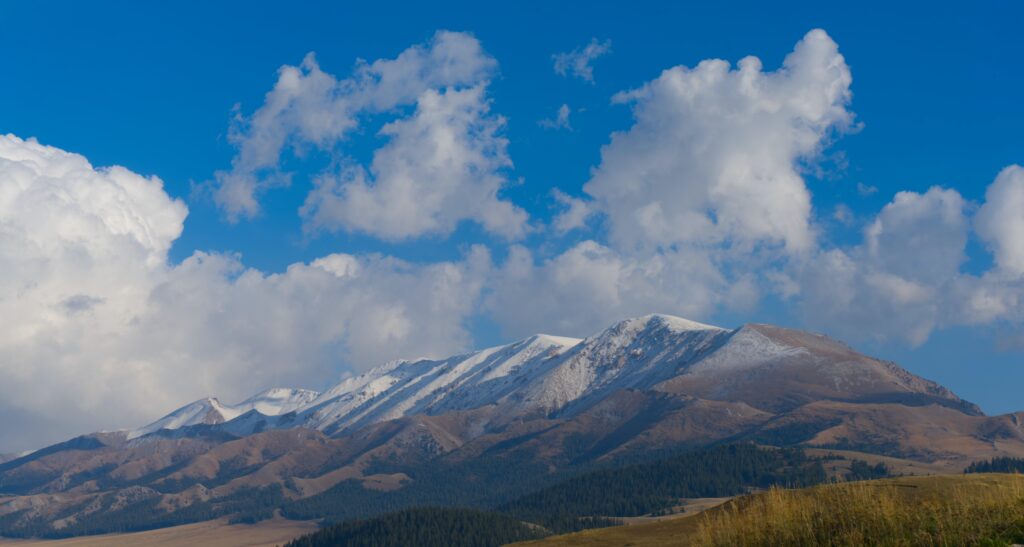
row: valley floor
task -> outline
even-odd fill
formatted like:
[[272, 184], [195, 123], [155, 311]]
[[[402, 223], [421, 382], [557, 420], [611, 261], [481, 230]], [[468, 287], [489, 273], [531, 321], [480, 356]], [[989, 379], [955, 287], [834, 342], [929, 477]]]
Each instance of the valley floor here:
[[205, 547], [270, 547], [282, 545], [295, 538], [316, 530], [318, 526], [314, 522], [273, 519], [252, 525], [230, 524], [223, 520], [210, 521], [129, 534], [115, 534], [79, 537], [57, 540], [20, 540], [0, 538], [0, 547], [163, 547], [187, 545], [201, 545]]

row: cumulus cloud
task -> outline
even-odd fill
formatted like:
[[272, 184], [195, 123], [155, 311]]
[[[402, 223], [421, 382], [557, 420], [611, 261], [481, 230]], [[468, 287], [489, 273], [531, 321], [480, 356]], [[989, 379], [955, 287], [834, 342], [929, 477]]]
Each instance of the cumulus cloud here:
[[0, 445], [7, 449], [29, 448], [85, 431], [138, 425], [187, 401], [214, 393], [231, 401], [276, 384], [314, 387], [337, 379], [343, 373], [399, 357], [424, 354], [444, 355], [472, 344], [462, 322], [474, 310], [491, 261], [485, 248], [473, 248], [462, 261], [417, 265], [382, 256], [330, 255], [308, 264], [293, 264], [281, 273], [265, 273], [245, 267], [237, 256], [197, 252], [179, 265], [169, 264], [166, 253], [181, 233], [187, 207], [164, 192], [160, 179], [143, 177], [121, 167], [95, 168], [82, 156], [9, 135], [0, 137], [0, 291], [6, 296], [0, 300], [0, 415], [20, 417], [0, 424]]
[[549, 129], [572, 129], [569, 118], [571, 113], [571, 109], [567, 104], [563, 104], [559, 108], [554, 119], [543, 119], [538, 122], [539, 126]]
[[992, 250], [999, 268], [1010, 275], [1024, 276], [1024, 168], [1018, 165], [1013, 165], [1004, 169], [987, 189], [985, 203], [977, 213], [976, 228], [979, 234]]
[[526, 230], [527, 216], [523, 210], [498, 197], [499, 191], [509, 183], [504, 173], [512, 164], [507, 152], [508, 141], [499, 134], [505, 120], [490, 115], [484, 85], [459, 90], [426, 91], [419, 97], [414, 115], [386, 125], [380, 132], [392, 140], [375, 152], [369, 172], [360, 166], [348, 166], [340, 175], [325, 174], [317, 180], [301, 211], [308, 229], [359, 231], [391, 240], [399, 240], [427, 234], [448, 235], [462, 219], [476, 221], [489, 231], [511, 239], [522, 237]]
[[978, 234], [992, 246], [997, 266], [976, 276], [962, 270], [971, 231], [971, 207], [956, 190], [934, 187], [924, 193], [899, 192], [865, 230], [863, 242], [853, 247], [823, 251], [800, 265], [801, 296], [799, 302], [808, 323], [837, 332], [852, 338], [901, 339], [913, 345], [923, 344], [936, 329], [967, 325], [987, 325], [1000, 320], [1019, 327], [1024, 321], [1024, 277], [1014, 266], [1014, 243], [1024, 223], [1024, 209], [1015, 206], [1016, 192], [1024, 181], [1017, 166], [1011, 166], [1001, 172], [988, 189], [986, 200], [973, 219]]
[[[481, 87], [494, 74], [497, 62], [484, 52], [478, 40], [466, 33], [440, 31], [426, 44], [410, 47], [393, 59], [383, 59], [368, 63], [360, 60], [349, 78], [339, 79], [321, 70], [314, 56], [310, 53], [299, 66], [285, 66], [280, 69], [277, 81], [259, 108], [250, 117], [238, 116], [232, 126], [229, 137], [238, 150], [229, 170], [215, 173], [214, 199], [231, 220], [254, 217], [260, 210], [259, 197], [270, 187], [290, 184], [290, 175], [280, 169], [282, 155], [288, 148], [300, 153], [309, 148], [331, 152], [354, 130], [365, 116], [391, 111], [397, 107], [416, 104], [422, 113], [424, 106], [421, 102], [431, 90], [444, 97], [446, 88]], [[440, 117], [435, 120], [443, 126], [437, 131], [443, 134], [447, 120]], [[465, 164], [452, 166], [469, 172], [475, 165]], [[474, 135], [452, 135], [466, 140]], [[457, 162], [460, 158], [448, 157]]]
[[592, 64], [598, 58], [610, 52], [611, 40], [599, 41], [593, 37], [588, 44], [568, 52], [554, 54], [552, 58], [554, 63], [554, 71], [561, 76], [572, 76], [594, 84], [593, 68]]
[[925, 193], [899, 192], [865, 230], [863, 243], [853, 248], [829, 250], [811, 258], [802, 267], [802, 307], [808, 322], [852, 337], [901, 338], [914, 345], [923, 343], [937, 325], [948, 323], [954, 307], [949, 296], [959, 279], [960, 264], [964, 261], [969, 225], [965, 211], [966, 203], [956, 190], [933, 187]]
[[810, 225], [810, 194], [801, 173], [800, 162], [817, 156], [833, 131], [845, 129], [853, 118], [849, 110], [851, 74], [834, 41], [822, 30], [808, 32], [776, 72], [763, 72], [761, 61], [754, 57], [743, 58], [734, 69], [723, 60], [705, 60], [693, 68], [679, 66], [667, 70], [641, 88], [617, 95], [615, 101], [634, 105], [635, 124], [627, 131], [613, 135], [611, 143], [602, 150], [602, 162], [583, 190], [593, 198], [595, 207], [607, 215], [614, 243], [626, 247], [666, 247], [682, 243], [719, 244], [729, 241], [750, 246], [759, 243], [782, 246], [791, 251], [809, 249], [815, 241]]
[[[747, 56], [734, 68], [722, 60], [706, 60], [691, 68], [678, 65], [638, 89], [617, 94], [614, 101], [632, 106], [635, 122], [628, 130], [613, 134], [584, 189], [587, 200], [555, 194], [567, 210], [553, 221], [555, 230], [562, 233], [583, 226], [587, 218], [600, 217], [608, 234], [608, 243], [586, 242], [558, 256], [537, 261], [530, 272], [528, 254], [521, 252], [504, 265], [491, 302], [502, 302], [499, 322], [518, 334], [528, 310], [538, 306], [558, 309], [574, 332], [636, 312], [664, 311], [702, 317], [725, 306], [744, 310], [755, 304], [761, 293], [759, 276], [766, 277], [788, 257], [810, 252], [816, 247], [809, 191], [802, 176], [802, 166], [814, 161], [834, 133], [849, 127], [853, 116], [849, 110], [851, 74], [835, 43], [822, 30], [808, 32], [778, 70], [766, 72], [757, 58]], [[574, 293], [591, 287], [598, 296], [588, 298]], [[775, 286], [781, 277], [773, 274]]]

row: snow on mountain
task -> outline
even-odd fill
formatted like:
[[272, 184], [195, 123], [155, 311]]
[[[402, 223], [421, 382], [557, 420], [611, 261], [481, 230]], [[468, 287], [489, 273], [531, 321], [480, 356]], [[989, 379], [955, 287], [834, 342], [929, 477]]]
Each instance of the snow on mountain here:
[[746, 325], [733, 332], [728, 341], [721, 349], [695, 365], [690, 371], [697, 374], [730, 373], [740, 370], [756, 367], [765, 363], [809, 353], [805, 347], [788, 345], [766, 335], [754, 325]]
[[717, 342], [731, 331], [667, 315], [650, 315], [623, 321], [585, 340], [539, 334], [521, 341], [439, 360], [395, 361], [344, 381], [321, 395], [285, 423], [274, 423], [274, 427], [304, 426], [318, 429], [331, 434], [369, 424], [416, 414], [433, 414], [498, 405], [505, 419], [531, 414], [545, 414], [599, 398], [610, 391], [623, 388], [648, 388], [674, 374], [680, 367], [690, 363], [716, 346]]
[[319, 397], [319, 393], [311, 390], [287, 388], [274, 388], [263, 392], [233, 407], [241, 414], [250, 410], [255, 410], [263, 415], [274, 416], [285, 414], [304, 407]]
[[539, 334], [520, 341], [438, 360], [393, 361], [342, 382], [323, 393], [284, 389], [269, 390], [236, 405], [224, 405], [216, 399], [203, 399], [186, 406], [141, 429], [130, 432], [130, 438], [158, 431], [202, 424], [218, 425], [218, 429], [239, 435], [270, 429], [301, 427], [317, 429], [331, 436], [371, 424], [419, 414], [436, 415], [456, 411], [484, 409], [479, 428], [533, 418], [568, 417], [587, 410], [621, 389], [650, 390], [687, 397], [745, 403], [760, 409], [788, 409], [818, 399], [934, 402], [958, 407], [968, 405], [940, 386], [907, 373], [895, 365], [866, 357], [825, 336], [767, 325], [746, 325], [733, 331], [667, 315], [650, 315], [624, 320], [584, 340]]
[[[237, 405], [227, 406], [212, 398], [194, 402], [141, 429], [131, 432], [133, 437], [164, 429], [173, 429], [200, 424], [218, 424], [238, 419], [238, 424], [224, 426], [225, 430], [244, 432], [256, 424], [260, 427], [309, 427], [332, 433], [415, 414], [432, 414], [499, 405], [507, 417], [558, 411], [573, 405], [583, 406], [611, 391], [626, 388], [650, 388], [712, 350], [732, 331], [668, 315], [650, 315], [622, 321], [585, 340], [541, 334], [513, 343], [437, 360], [393, 361], [342, 382], [321, 394], [292, 399], [293, 390], [271, 390]], [[280, 421], [245, 414], [252, 409], [267, 417], [294, 412]]]
[[649, 315], [620, 322], [581, 343], [548, 373], [528, 388], [516, 406], [522, 411], [537, 409], [549, 412], [571, 406], [584, 407], [586, 402], [599, 399], [611, 391], [628, 388], [648, 388], [676, 374], [682, 369], [714, 349], [732, 331], [667, 315]]
[[387, 420], [421, 412], [434, 413], [442, 411], [473, 408], [494, 402], [508, 391], [519, 379], [537, 375], [548, 363], [579, 343], [579, 339], [552, 336], [540, 334], [521, 341], [439, 360], [398, 361], [347, 380], [328, 391], [302, 411], [307, 426], [328, 431], [336, 431], [363, 424]]
[[127, 438], [132, 439], [164, 429], [173, 430], [189, 426], [204, 424], [208, 425], [219, 424], [230, 421], [246, 413], [254, 410], [266, 416], [276, 416], [296, 410], [315, 400], [319, 396], [318, 392], [303, 389], [273, 388], [260, 393], [236, 405], [225, 405], [215, 398], [206, 398], [193, 402], [178, 409], [152, 423], [129, 432]]

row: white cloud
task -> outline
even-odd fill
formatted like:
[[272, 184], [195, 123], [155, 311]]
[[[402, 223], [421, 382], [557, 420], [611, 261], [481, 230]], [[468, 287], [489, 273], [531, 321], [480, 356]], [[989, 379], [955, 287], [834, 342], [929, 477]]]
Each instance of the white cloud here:
[[572, 128], [569, 118], [571, 113], [571, 109], [567, 104], [563, 104], [559, 108], [554, 119], [543, 119], [538, 122], [539, 126], [549, 129], [566, 129], [571, 130]]
[[723, 60], [704, 61], [694, 68], [674, 67], [635, 91], [618, 94], [615, 101], [632, 105], [636, 123], [626, 131], [613, 135], [584, 190], [589, 200], [554, 195], [568, 209], [554, 220], [553, 227], [558, 234], [584, 226], [588, 218], [600, 216], [609, 235], [607, 244], [586, 241], [558, 256], [539, 260], [524, 250], [514, 254], [502, 268], [489, 301], [498, 322], [511, 333], [522, 335], [531, 319], [550, 318], [552, 328], [563, 327], [576, 334], [631, 314], [659, 311], [702, 318], [723, 308], [749, 310], [760, 298], [762, 283], [792, 291], [792, 283], [781, 270], [788, 256], [813, 252], [817, 242], [811, 222], [810, 194], [801, 175], [801, 165], [814, 160], [833, 134], [849, 126], [850, 73], [834, 42], [823, 31], [812, 31], [799, 43], [778, 71], [764, 72], [758, 59], [747, 56], [734, 70]]
[[863, 243], [853, 248], [826, 251], [811, 257], [801, 266], [801, 304], [807, 323], [857, 338], [902, 339], [914, 345], [922, 344], [936, 327], [957, 322], [954, 299], [949, 297], [960, 280], [960, 265], [964, 260], [969, 228], [965, 202], [955, 190], [933, 187], [925, 193], [899, 192], [865, 230]]
[[869, 261], [902, 278], [923, 283], [933, 284], [952, 277], [959, 271], [960, 264], [964, 261], [969, 225], [964, 211], [966, 203], [956, 190], [933, 187], [923, 194], [911, 192], [899, 192], [865, 231], [865, 250]]
[[552, 56], [555, 72], [562, 76], [572, 76], [594, 83], [592, 62], [597, 58], [610, 52], [611, 40], [600, 42], [594, 37], [587, 45], [576, 49], [570, 52], [558, 53]]
[[832, 131], [845, 129], [853, 120], [849, 110], [851, 74], [835, 43], [822, 30], [809, 31], [776, 72], [764, 72], [757, 57], [745, 57], [734, 70], [723, 60], [705, 60], [693, 68], [679, 66], [664, 71], [661, 76], [638, 89], [616, 95], [616, 101], [634, 105], [635, 125], [626, 132], [613, 134], [611, 143], [603, 148], [601, 164], [583, 190], [593, 198], [595, 208], [608, 216], [613, 244], [622, 247], [662, 248], [680, 244], [753, 246], [757, 244], [780, 245], [793, 252], [813, 248], [815, 238], [810, 226], [811, 196], [801, 175], [800, 162], [814, 158], [828, 141]]
[[992, 246], [997, 266], [976, 276], [963, 270], [970, 231], [972, 207], [954, 190], [935, 187], [925, 193], [899, 192], [866, 229], [862, 243], [848, 248], [824, 251], [801, 262], [797, 269], [800, 287], [799, 303], [808, 324], [828, 329], [852, 339], [872, 338], [882, 340], [901, 339], [912, 345], [922, 344], [938, 329], [956, 326], [1009, 325], [1018, 330], [1024, 323], [1024, 276], [1014, 268], [1014, 248], [1021, 225], [1021, 209], [1015, 206], [1021, 183], [1020, 168], [1013, 166], [1003, 170], [988, 189], [985, 202], [972, 219], [979, 235]]
[[231, 128], [230, 140], [238, 149], [230, 170], [216, 172], [214, 198], [231, 220], [254, 217], [260, 212], [259, 197], [270, 187], [289, 184], [290, 177], [279, 169], [282, 152], [289, 148], [301, 150], [307, 146], [329, 151], [358, 126], [361, 115], [385, 112], [399, 106], [413, 103], [427, 90], [455, 86], [477, 86], [491, 76], [496, 66], [495, 60], [483, 51], [479, 42], [469, 34], [439, 31], [428, 44], [412, 46], [393, 59], [383, 59], [368, 63], [360, 61], [349, 78], [340, 80], [322, 71], [312, 54], [307, 55], [300, 66], [282, 66], [273, 89], [267, 94], [263, 104], [248, 118], [239, 116]]
[[552, 194], [558, 204], [564, 206], [565, 210], [558, 214], [554, 219], [552, 224], [554, 229], [557, 234], [564, 234], [571, 231], [585, 227], [587, 221], [591, 216], [593, 212], [590, 208], [587, 201], [573, 197], [555, 188]]
[[1001, 171], [995, 180], [987, 189], [985, 203], [977, 213], [976, 228], [979, 234], [992, 250], [999, 268], [1008, 274], [1024, 277], [1024, 168], [1018, 165], [1011, 165]]
[[350, 166], [339, 175], [327, 174], [317, 180], [302, 209], [307, 229], [359, 231], [390, 240], [401, 240], [426, 234], [449, 235], [461, 220], [476, 221], [489, 231], [511, 239], [523, 237], [527, 227], [527, 215], [523, 210], [498, 197], [499, 191], [509, 183], [503, 172], [513, 164], [507, 153], [508, 140], [500, 135], [504, 119], [490, 115], [484, 85], [458, 90], [426, 91], [418, 98], [416, 112], [408, 118], [390, 123], [380, 132], [392, 140], [375, 152], [369, 172], [358, 166]]
[[12, 136], [0, 137], [0, 294], [0, 415], [19, 417], [0, 423], [0, 444], [5, 450], [27, 448], [85, 431], [138, 425], [189, 400], [215, 393], [231, 401], [276, 384], [313, 387], [336, 379], [342, 372], [399, 357], [424, 354], [443, 355], [472, 345], [462, 321], [473, 312], [491, 263], [486, 249], [473, 248], [462, 261], [418, 265], [380, 256], [331, 255], [309, 264], [294, 264], [282, 273], [268, 274], [245, 267], [238, 257], [198, 252], [178, 266], [167, 263], [167, 251], [180, 234], [188, 209], [166, 195], [159, 179], [143, 177], [119, 167], [96, 169], [81, 156]]

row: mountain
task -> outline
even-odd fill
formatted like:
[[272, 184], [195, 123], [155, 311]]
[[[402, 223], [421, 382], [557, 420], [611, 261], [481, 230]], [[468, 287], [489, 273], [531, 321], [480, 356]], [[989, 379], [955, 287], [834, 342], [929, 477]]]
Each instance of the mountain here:
[[[212, 399], [198, 400], [128, 435], [132, 438], [157, 431], [197, 425], [225, 424], [224, 431], [246, 432], [249, 423], [262, 429], [306, 427], [334, 435], [412, 415], [440, 415], [450, 412], [493, 409], [487, 425], [541, 417], [573, 417], [622, 390], [646, 391], [702, 400], [743, 404], [768, 413], [789, 412], [815, 401], [886, 404], [895, 403], [911, 406], [940, 405], [975, 417], [982, 411], [936, 383], [914, 376], [893, 363], [871, 359], [825, 336], [767, 325], [746, 325], [733, 331], [665, 315], [652, 315], [623, 321], [585, 340], [536, 334], [522, 341], [439, 360], [396, 361], [347, 380], [319, 395], [303, 390], [272, 390], [231, 407]], [[253, 402], [269, 399], [268, 393], [279, 393], [287, 404], [259, 405]]]
[[315, 400], [320, 394], [312, 390], [284, 388], [274, 388], [260, 393], [236, 405], [225, 405], [215, 398], [205, 398], [194, 402], [180, 408], [152, 423], [129, 432], [127, 438], [132, 439], [162, 430], [174, 430], [189, 426], [221, 424], [235, 419], [253, 410], [263, 416], [276, 416], [295, 411]]
[[728, 330], [667, 315], [651, 315], [622, 321], [584, 340], [539, 334], [514, 343], [437, 360], [395, 361], [348, 379], [322, 393], [287, 389], [270, 390], [233, 406], [208, 398], [186, 405], [150, 425], [131, 431], [86, 435], [0, 464], [0, 521], [0, 532], [83, 533], [111, 514], [154, 526], [154, 515], [185, 520], [224, 514], [251, 514], [254, 501], [305, 516], [364, 516], [424, 503], [489, 506], [583, 470], [640, 459], [668, 450], [730, 442], [852, 450], [910, 459], [959, 470], [971, 460], [1024, 455], [1024, 413], [990, 417], [942, 386], [912, 374], [893, 363], [868, 357], [839, 342], [817, 334], [759, 323]]

